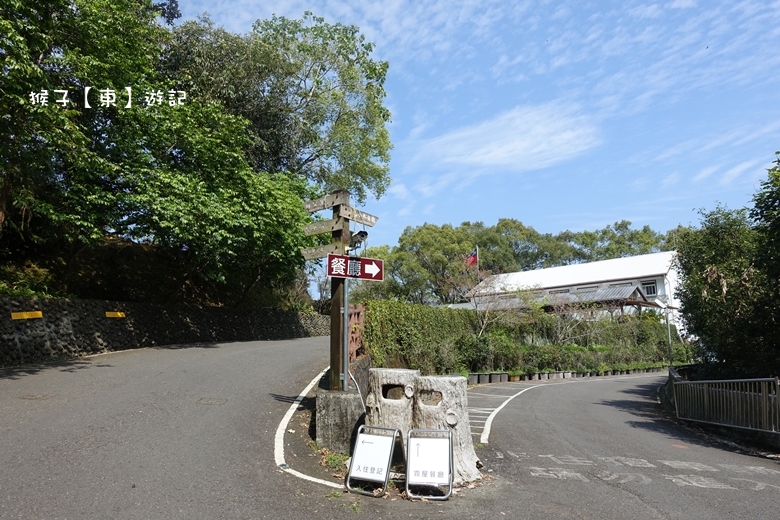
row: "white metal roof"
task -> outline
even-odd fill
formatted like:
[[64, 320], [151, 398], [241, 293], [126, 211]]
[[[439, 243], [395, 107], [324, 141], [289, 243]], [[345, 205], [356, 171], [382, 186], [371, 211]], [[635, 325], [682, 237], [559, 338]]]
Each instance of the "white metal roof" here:
[[676, 251], [663, 252], [587, 263], [569, 265], [537, 270], [511, 273], [491, 276], [475, 287], [473, 294], [486, 294], [512, 292], [522, 289], [545, 289], [638, 279], [649, 278], [666, 275], [670, 271]]

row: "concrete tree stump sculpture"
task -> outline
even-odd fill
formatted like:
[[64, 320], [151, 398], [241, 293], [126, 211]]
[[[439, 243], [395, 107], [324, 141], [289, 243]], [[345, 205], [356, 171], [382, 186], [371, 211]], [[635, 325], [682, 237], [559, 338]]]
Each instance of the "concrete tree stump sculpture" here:
[[410, 429], [452, 430], [453, 454], [453, 483], [457, 485], [481, 479], [482, 475], [478, 469], [479, 460], [474, 451], [467, 406], [466, 379], [461, 376], [421, 376], [417, 370], [395, 369], [373, 369], [369, 369], [369, 392], [366, 401], [365, 425], [399, 429], [402, 434], [404, 452], [407, 453], [407, 436]]
[[417, 378], [412, 421], [413, 429], [452, 430], [453, 456], [453, 481], [456, 485], [481, 479], [482, 476], [477, 465], [479, 461], [474, 450], [468, 413], [467, 394], [467, 380], [461, 376], [422, 376]]
[[413, 405], [413, 399], [415, 392], [415, 381], [420, 374], [418, 370], [398, 369], [385, 369], [371, 368], [369, 372], [369, 392], [365, 402], [366, 408], [365, 425], [389, 428], [398, 428], [401, 432], [404, 449], [406, 451], [407, 434], [412, 425]]

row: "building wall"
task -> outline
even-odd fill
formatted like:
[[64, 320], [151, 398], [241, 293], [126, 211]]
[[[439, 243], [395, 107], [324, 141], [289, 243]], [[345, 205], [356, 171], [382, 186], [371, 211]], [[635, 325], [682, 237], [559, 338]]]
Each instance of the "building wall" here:
[[[330, 335], [330, 316], [262, 309], [224, 308], [207, 308], [110, 301], [26, 298], [0, 298], [0, 366], [5, 367], [28, 363], [71, 358], [103, 352], [146, 347], [194, 343], [216, 343], [259, 340], [277, 340]], [[12, 313], [41, 311], [42, 318], [12, 320]], [[106, 312], [124, 312], [124, 318], [106, 318]]]

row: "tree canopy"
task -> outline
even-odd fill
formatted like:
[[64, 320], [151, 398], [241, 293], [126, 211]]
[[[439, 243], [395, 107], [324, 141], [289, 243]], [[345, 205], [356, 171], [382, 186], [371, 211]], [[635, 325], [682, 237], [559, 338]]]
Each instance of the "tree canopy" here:
[[[3, 67], [0, 90], [0, 162], [0, 291], [7, 293], [70, 294], [83, 297], [119, 298], [228, 304], [246, 300], [251, 290], [285, 281], [293, 284], [303, 261], [299, 249], [311, 243], [300, 227], [310, 220], [300, 201], [337, 186], [352, 189], [358, 196], [381, 195], [389, 181], [387, 167], [389, 144], [383, 84], [387, 63], [370, 60], [371, 47], [354, 26], [330, 25], [308, 13], [301, 21], [278, 18], [258, 22], [250, 35], [233, 35], [207, 21], [189, 22], [170, 29], [160, 24], [162, 16], [169, 25], [179, 16], [178, 1], [124, 0], [7, 0], [0, 5], [0, 59]], [[146, 257], [146, 266], [119, 288], [116, 281], [138, 266], [138, 255]], [[166, 272], [160, 283], [142, 283], [158, 269]]]
[[[447, 224], [440, 226], [429, 224], [405, 229], [395, 247], [368, 248], [364, 255], [384, 259], [386, 281], [381, 283], [371, 282], [362, 285], [357, 298], [386, 298], [413, 303], [448, 304], [463, 301], [465, 294], [487, 275], [544, 268], [669, 250], [673, 244], [673, 232], [667, 235], [653, 231], [649, 226], [634, 230], [629, 221], [619, 221], [600, 230], [578, 232], [564, 231], [557, 234], [541, 233], [515, 219], [502, 218], [492, 227], [480, 222], [465, 222], [457, 227]], [[479, 250], [479, 275], [474, 267], [467, 266], [465, 259], [477, 246]]]
[[384, 85], [388, 63], [371, 59], [373, 45], [365, 41], [357, 27], [329, 23], [307, 12], [300, 21], [275, 16], [255, 23], [252, 32], [245, 35], [232, 34], [215, 25], [208, 17], [186, 22], [175, 28], [163, 55], [162, 70], [182, 88], [202, 99], [218, 101], [231, 113], [248, 119], [252, 139], [245, 145], [246, 156], [255, 170], [300, 176], [327, 190], [348, 189], [362, 203], [369, 192], [380, 197], [389, 184], [388, 169], [390, 142], [386, 125], [391, 115], [384, 105]]
[[780, 168], [780, 155], [753, 199], [753, 207], [731, 210], [720, 206], [713, 211], [703, 212], [700, 227], [683, 231], [679, 237], [679, 264], [683, 276], [679, 295], [687, 331], [694, 336], [699, 355], [709, 375], [715, 377], [764, 377], [780, 375], [780, 347], [777, 342], [780, 311], [780, 274], [777, 267], [780, 254]]

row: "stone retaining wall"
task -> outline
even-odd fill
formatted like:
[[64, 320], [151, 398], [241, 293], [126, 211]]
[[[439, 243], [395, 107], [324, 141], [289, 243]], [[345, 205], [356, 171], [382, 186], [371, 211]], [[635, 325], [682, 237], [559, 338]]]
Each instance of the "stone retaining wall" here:
[[[103, 352], [145, 347], [193, 343], [211, 343], [262, 340], [275, 340], [330, 335], [330, 316], [263, 309], [207, 308], [110, 301], [26, 298], [0, 298], [0, 366], [5, 367], [48, 360], [65, 359]], [[12, 320], [12, 313], [42, 311], [42, 318]], [[106, 312], [123, 312], [125, 318], [107, 318]]]

